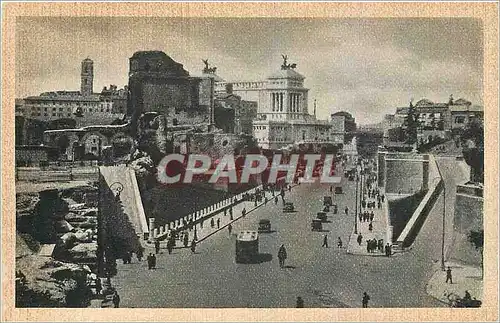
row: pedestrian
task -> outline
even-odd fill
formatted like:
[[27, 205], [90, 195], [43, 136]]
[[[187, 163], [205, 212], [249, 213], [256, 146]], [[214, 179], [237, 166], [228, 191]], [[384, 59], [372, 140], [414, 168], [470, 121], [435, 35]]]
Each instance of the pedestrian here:
[[204, 221], [203, 217], [200, 222], [200, 228], [203, 228]]
[[167, 246], [168, 254], [171, 254], [175, 243], [174, 238], [170, 238], [167, 243]]
[[362, 202], [362, 208], [366, 208], [366, 200], [363, 199]]
[[373, 230], [373, 225], [371, 221], [369, 224], [369, 228], [368, 228], [370, 232]]
[[291, 188], [292, 188], [290, 184], [288, 187], [288, 191], [291, 192]]
[[334, 208], [334, 214], [337, 214], [338, 212], [338, 207], [335, 203]]
[[243, 208], [242, 212], [242, 216], [245, 217], [246, 213], [246, 208]]
[[370, 221], [373, 221], [374, 219], [374, 212], [372, 211], [370, 215]]
[[156, 269], [156, 255], [154, 254], [152, 254], [152, 269]]
[[274, 200], [275, 204], [276, 206], [278, 202], [278, 196], [275, 196]]
[[347, 205], [345, 208], [345, 215], [348, 215], [348, 210], [349, 212]]
[[361, 246], [362, 241], [363, 237], [361, 233], [359, 233], [357, 237], [357, 241], [359, 246]]
[[115, 290], [112, 297], [112, 301], [115, 308], [119, 308], [120, 300], [120, 298], [116, 290]]
[[370, 296], [365, 292], [363, 293], [362, 304], [363, 308], [367, 308], [368, 307], [368, 303], [370, 299]]
[[379, 239], [378, 241], [377, 248], [379, 252], [383, 252], [383, 239]]
[[343, 243], [340, 236], [339, 238], [338, 236], [338, 243], [337, 244], [338, 248], [342, 248]]
[[184, 247], [187, 247], [189, 243], [189, 238], [187, 234], [185, 234], [183, 239]]
[[371, 244], [372, 244], [371, 240], [366, 240], [366, 249], [369, 254], [371, 251]]
[[333, 186], [330, 186], [330, 193], [334, 192], [333, 191]]
[[378, 202], [378, 208], [380, 209], [382, 206], [381, 202], [379, 200]]
[[257, 206], [257, 199], [255, 199], [254, 204], [254, 206]]
[[452, 271], [450, 267], [448, 266], [447, 270], [446, 271], [446, 283], [450, 282], [450, 284], [453, 284], [452, 279]]
[[218, 217], [217, 222], [217, 229], [221, 228], [220, 227], [220, 220]]
[[98, 276], [95, 281], [95, 285], [96, 295], [100, 295], [102, 288], [101, 280]]
[[230, 220], [233, 220], [233, 211], [232, 206], [229, 210], [230, 216]]
[[196, 249], [196, 241], [193, 239], [191, 243], [191, 252], [194, 253], [195, 253]]
[[147, 255], [148, 270], [152, 269], [153, 267], [153, 259], [152, 261], [153, 257], [152, 259], [153, 255], [153, 253], [149, 253], [148, 257]]
[[210, 222], [211, 228], [214, 228], [215, 224], [214, 220], [212, 217]]
[[155, 253], [158, 254], [160, 251], [160, 241], [157, 239], [154, 240]]
[[390, 255], [390, 247], [388, 242], [385, 247], [385, 254], [388, 258]]
[[229, 223], [228, 228], [229, 235], [231, 235], [232, 229], [232, 225], [230, 224]]
[[324, 235], [324, 237], [322, 247], [324, 247], [328, 248], [328, 239], [327, 235]]
[[304, 302], [302, 298], [301, 297], [297, 297], [296, 304], [296, 308], [304, 308]]
[[280, 268], [283, 268], [285, 263], [285, 261], [287, 257], [287, 253], [286, 249], [283, 244], [282, 244], [280, 248], [279, 247], [278, 256]]
[[382, 194], [381, 197], [382, 202], [384, 202], [385, 196], [386, 195]]
[[144, 250], [143, 247], [139, 247], [139, 248], [136, 253], [136, 256], [139, 262], [141, 262], [143, 255]]

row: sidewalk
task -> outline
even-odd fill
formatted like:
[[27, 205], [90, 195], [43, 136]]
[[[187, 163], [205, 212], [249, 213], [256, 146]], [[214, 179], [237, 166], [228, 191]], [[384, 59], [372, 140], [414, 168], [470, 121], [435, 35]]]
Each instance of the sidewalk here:
[[[388, 231], [389, 225], [387, 205], [388, 205], [387, 196], [382, 204], [382, 208], [377, 208], [377, 198], [366, 198], [367, 203], [371, 202], [375, 202], [375, 208], [370, 209], [368, 208], [362, 208], [358, 213], [357, 221], [358, 233], [357, 235], [352, 230], [347, 249], [347, 253], [356, 255], [379, 256], [386, 256], [384, 251], [375, 250], [370, 253], [367, 250], [367, 240], [377, 239], [377, 241], [381, 239], [383, 240], [384, 248], [388, 241], [392, 246], [392, 242], [388, 240]], [[359, 214], [361, 214], [367, 210], [370, 214], [373, 210], [374, 215], [374, 219], [372, 223], [373, 227], [373, 231], [369, 231], [369, 221], [365, 222], [359, 221]], [[362, 242], [360, 246], [357, 242], [358, 234], [360, 234], [362, 235]], [[385, 193], [381, 190], [381, 194]]]
[[473, 299], [482, 300], [483, 294], [483, 280], [481, 277], [481, 268], [469, 266], [450, 262], [446, 262], [446, 268], [450, 265], [452, 272], [453, 284], [446, 283], [446, 271], [442, 271], [441, 268], [437, 267], [435, 272], [426, 287], [426, 290], [429, 295], [447, 304], [450, 304], [452, 300], [464, 297], [466, 289], [470, 293]]
[[[225, 215], [223, 210], [217, 210], [210, 214], [204, 217], [206, 219], [187, 230], [182, 230], [188, 234], [188, 239], [189, 243], [187, 248], [189, 248], [196, 232], [197, 243], [200, 243], [214, 234], [220, 231], [228, 229], [229, 224], [233, 223], [242, 218], [242, 209], [246, 210], [245, 216], [247, 216], [253, 211], [266, 204], [265, 201], [265, 197], [269, 198], [267, 204], [274, 204], [274, 197], [271, 191], [265, 191], [261, 202], [249, 201], [243, 201], [232, 206], [233, 213], [232, 220], [228, 209]], [[186, 248], [181, 240], [176, 240], [176, 245], [174, 249]], [[160, 241], [160, 248], [165, 249], [167, 248], [167, 239]], [[282, 203], [280, 193], [279, 191], [275, 191], [275, 196], [278, 196], [280, 205]], [[155, 248], [151, 242], [144, 245], [150, 248]], [[214, 222], [214, 227], [211, 226], [211, 222], [212, 218]], [[285, 193], [285, 201], [287, 196], [288, 192], [287, 190]], [[217, 220], [219, 220], [219, 225], [217, 225]], [[292, 188], [296, 186], [293, 184]]]

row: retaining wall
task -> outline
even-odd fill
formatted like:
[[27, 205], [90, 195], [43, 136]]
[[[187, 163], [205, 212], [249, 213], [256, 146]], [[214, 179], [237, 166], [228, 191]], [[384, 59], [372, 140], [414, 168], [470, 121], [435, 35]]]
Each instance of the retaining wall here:
[[420, 204], [414, 212], [403, 230], [396, 240], [396, 242], [400, 247], [407, 248], [413, 243], [425, 220], [433, 207], [436, 200], [445, 186], [438, 169], [436, 162], [433, 156], [429, 154], [429, 174], [427, 182], [428, 189]]
[[385, 191], [389, 194], [396, 194], [400, 193], [405, 194], [411, 194], [420, 190], [423, 183], [423, 161], [415, 160], [417, 161], [402, 159], [393, 159], [385, 158], [385, 165], [386, 169], [385, 174]]
[[468, 235], [471, 230], [478, 231], [483, 229], [483, 204], [482, 189], [474, 186], [458, 185], [455, 203], [455, 207], [453, 227], [453, 241], [450, 249], [449, 258], [477, 266], [481, 265], [481, 254], [468, 240]]

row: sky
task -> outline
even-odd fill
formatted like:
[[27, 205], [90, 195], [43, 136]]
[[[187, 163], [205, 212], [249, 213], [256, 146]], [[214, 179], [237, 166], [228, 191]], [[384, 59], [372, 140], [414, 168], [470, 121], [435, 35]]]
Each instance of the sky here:
[[88, 57], [94, 61], [94, 91], [100, 91], [104, 86], [115, 84], [121, 87], [128, 83], [128, 59], [138, 50], [161, 50], [178, 62], [193, 76], [200, 75], [204, 65], [201, 60], [208, 58], [210, 64], [217, 67], [217, 74], [228, 82], [262, 80], [282, 66], [282, 54], [288, 55], [288, 62], [297, 64], [296, 70], [306, 77], [305, 85], [309, 90], [309, 111], [312, 112], [313, 101], [317, 99], [317, 117], [325, 120], [332, 112], [349, 111], [360, 125], [380, 122], [385, 114], [394, 113], [396, 106], [408, 106], [410, 99], [418, 100], [425, 97], [435, 102], [446, 102], [451, 94], [457, 99], [462, 97], [482, 106], [483, 58], [482, 21], [471, 18], [280, 18], [160, 18], [112, 17], [18, 17], [16, 21], [16, 96], [20, 97], [58, 90], [79, 90], [81, 61]]

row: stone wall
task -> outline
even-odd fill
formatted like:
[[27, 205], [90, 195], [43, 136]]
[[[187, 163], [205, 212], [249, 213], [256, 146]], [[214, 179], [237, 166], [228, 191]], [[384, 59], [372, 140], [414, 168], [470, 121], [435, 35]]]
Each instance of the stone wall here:
[[481, 254], [468, 240], [468, 235], [471, 230], [478, 231], [483, 229], [483, 220], [484, 216], [483, 211], [483, 198], [474, 194], [460, 193], [460, 188], [464, 186], [458, 186], [455, 204], [455, 211], [453, 225], [453, 241], [450, 250], [449, 258], [458, 260], [467, 263], [479, 266], [481, 263]]
[[386, 171], [386, 184], [385, 191], [388, 193], [399, 194], [397, 193], [406, 194], [411, 194], [420, 190], [423, 183], [423, 163], [420, 161], [414, 161], [390, 159], [385, 159]]

